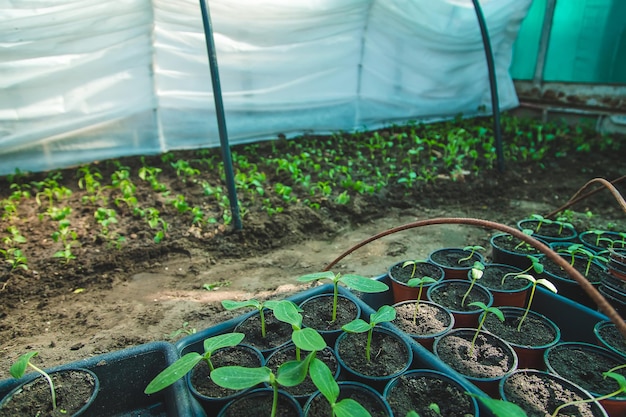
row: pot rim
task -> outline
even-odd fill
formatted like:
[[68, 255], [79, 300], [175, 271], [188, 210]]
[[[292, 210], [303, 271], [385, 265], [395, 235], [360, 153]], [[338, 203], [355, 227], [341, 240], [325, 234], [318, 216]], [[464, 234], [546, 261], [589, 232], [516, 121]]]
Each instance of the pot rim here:
[[[561, 338], [561, 332], [559, 326], [552, 320], [546, 316], [531, 309], [528, 314], [540, 319], [544, 321], [551, 327], [555, 330], [555, 336], [554, 340], [545, 344], [541, 345], [522, 345], [511, 342], [507, 340], [508, 343], [512, 346], [520, 348], [542, 350], [554, 345], [560, 342]], [[511, 306], [505, 306], [501, 307], [498, 307], [507, 318], [507, 313], [520, 313], [513, 316], [518, 316], [524, 314], [526, 308], [522, 308]], [[484, 311], [480, 316], [481, 320], [485, 313]], [[488, 329], [485, 330], [489, 331]]]

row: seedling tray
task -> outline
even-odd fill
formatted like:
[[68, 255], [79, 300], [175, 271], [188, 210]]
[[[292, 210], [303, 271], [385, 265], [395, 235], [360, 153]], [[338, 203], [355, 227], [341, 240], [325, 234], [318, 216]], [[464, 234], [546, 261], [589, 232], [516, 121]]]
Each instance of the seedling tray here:
[[[146, 396], [143, 392], [148, 383], [162, 370], [178, 359], [178, 352], [173, 344], [166, 342], [153, 342], [127, 349], [95, 356], [91, 358], [66, 364], [48, 369], [48, 371], [73, 367], [80, 367], [92, 370], [100, 379], [100, 390], [94, 403], [83, 416], [104, 417], [135, 417], [140, 416], [163, 417], [206, 417], [205, 413], [188, 391], [182, 380], [156, 394]], [[0, 381], [0, 399], [7, 395], [20, 381], [37, 377], [36, 373], [30, 373], [20, 380], [10, 379]]]

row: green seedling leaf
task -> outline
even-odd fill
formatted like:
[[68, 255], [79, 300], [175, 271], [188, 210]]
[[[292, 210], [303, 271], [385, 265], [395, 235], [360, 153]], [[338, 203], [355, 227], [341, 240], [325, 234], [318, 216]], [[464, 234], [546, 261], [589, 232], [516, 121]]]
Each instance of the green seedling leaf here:
[[385, 283], [372, 279], [357, 275], [348, 274], [340, 277], [339, 281], [345, 285], [350, 289], [366, 293], [375, 293], [387, 291], [389, 287]]
[[259, 301], [252, 299], [253, 300], [242, 301], [222, 300], [221, 305], [227, 310], [232, 310], [247, 307], [253, 307], [259, 309], [261, 308], [261, 304]]
[[303, 361], [297, 361], [297, 360], [285, 362], [278, 368], [276, 380], [279, 384], [286, 387], [290, 387], [298, 385], [304, 381], [308, 373], [310, 361], [315, 357], [315, 352], [311, 352]]
[[501, 400], [498, 400], [483, 396], [475, 395], [477, 394], [467, 393], [469, 395], [476, 398], [480, 401], [497, 417], [528, 417], [525, 411], [517, 405], [513, 403]]
[[10, 368], [10, 373], [13, 378], [18, 379], [24, 375], [30, 361], [34, 357], [38, 355], [38, 352], [34, 351], [36, 352], [31, 352], [21, 355], [18, 359]]
[[297, 278], [298, 281], [303, 282], [310, 282], [319, 280], [324, 279], [328, 279], [332, 281], [334, 281], [335, 277], [334, 273], [330, 271], [325, 271], [327, 272], [320, 272], [309, 274], [304, 275]]
[[554, 293], [557, 293], [558, 291], [556, 287], [553, 283], [546, 279], [539, 279], [535, 282], [538, 284], [543, 286]]
[[384, 322], [388, 322], [393, 321], [396, 317], [396, 310], [392, 307], [387, 305], [383, 305], [378, 311], [370, 315], [370, 323], [376, 324]]
[[211, 372], [210, 377], [216, 384], [222, 387], [235, 390], [240, 390], [250, 388], [261, 383], [270, 383], [272, 373], [270, 368], [266, 367], [253, 368], [249, 368], [238, 366], [226, 366], [224, 367], [217, 368]]
[[366, 332], [370, 330], [370, 324], [361, 319], [355, 319], [353, 321], [342, 326], [342, 329], [347, 332], [356, 333], [362, 333]]
[[246, 334], [240, 333], [229, 333], [212, 337], [204, 340], [203, 345], [205, 352], [214, 352], [219, 349], [238, 345], [244, 338]]
[[484, 303], [477, 301], [469, 304], [467, 305], [472, 306], [474, 306], [479, 308], [486, 312], [489, 312], [495, 314], [499, 320], [503, 322], [505, 318], [501, 310], [495, 307], [487, 307]]
[[326, 342], [322, 336], [315, 330], [311, 328], [306, 328], [294, 331], [292, 335], [292, 340], [297, 347], [303, 350], [308, 351], [318, 351], [323, 350], [327, 346]]
[[190, 352], [182, 357], [157, 375], [147, 386], [144, 391], [145, 394], [153, 394], [173, 384], [194, 368], [203, 358], [198, 352]]
[[309, 370], [309, 374], [314, 384], [330, 404], [334, 404], [339, 396], [340, 391], [338, 385], [333, 376], [331, 371], [325, 363], [317, 358], [313, 358], [310, 364]]
[[417, 287], [421, 285], [428, 284], [436, 283], [438, 281], [433, 278], [429, 277], [423, 277], [421, 278], [411, 278], [411, 279], [407, 281], [407, 286], [412, 287]]
[[357, 417], [366, 416], [371, 417], [371, 414], [360, 404], [356, 401], [349, 398], [347, 398], [335, 404], [333, 411], [336, 417]]
[[290, 324], [299, 330], [302, 326], [302, 316], [298, 310], [297, 306], [293, 302], [286, 300], [282, 300], [274, 305], [273, 312], [274, 310], [274, 316], [279, 320]]

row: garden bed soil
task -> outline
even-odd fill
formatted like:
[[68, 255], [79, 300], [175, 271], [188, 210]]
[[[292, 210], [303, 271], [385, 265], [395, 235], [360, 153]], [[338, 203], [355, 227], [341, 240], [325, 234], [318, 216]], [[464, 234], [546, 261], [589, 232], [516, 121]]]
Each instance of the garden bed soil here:
[[[61, 246], [51, 238], [54, 228], [38, 219], [48, 206], [36, 204], [34, 194], [17, 206], [18, 227], [28, 242], [19, 245], [28, 259], [28, 270], [0, 268], [0, 379], [9, 377], [8, 366], [27, 350], [38, 350], [37, 365], [49, 367], [157, 340], [176, 340], [187, 333], [204, 329], [238, 315], [242, 311], [223, 311], [220, 300], [271, 299], [286, 297], [310, 286], [296, 282], [298, 276], [321, 270], [347, 248], [379, 232], [416, 220], [440, 217], [475, 217], [511, 225], [533, 213], [546, 214], [560, 206], [588, 181], [598, 177], [613, 179], [622, 176], [623, 153], [595, 147], [592, 153], [571, 152], [558, 158], [549, 155], [541, 161], [506, 161], [506, 171], [484, 170], [476, 174], [441, 175], [430, 181], [416, 182], [409, 188], [399, 184], [368, 195], [351, 191], [348, 204], [340, 204], [329, 198], [316, 200], [321, 206], [317, 210], [302, 203], [310, 196], [308, 189], [292, 187], [297, 200], [271, 216], [262, 208], [263, 199], [246, 192], [241, 195], [246, 205], [242, 231], [224, 224], [214, 198], [209, 199], [198, 184], [204, 181], [225, 187], [218, 171], [198, 165], [201, 175], [198, 183], [180, 179], [170, 161], [198, 159], [199, 151], [171, 151], [167, 159], [156, 156], [120, 158], [119, 165], [128, 167], [137, 187], [136, 196], [157, 209], [169, 226], [161, 243], [153, 241], [154, 232], [145, 221], [138, 221], [124, 205], [113, 205], [113, 191], [105, 188], [104, 195], [111, 197], [109, 207], [118, 210], [117, 223], [109, 226], [115, 234], [126, 238], [119, 246], [98, 236], [93, 204], [81, 201], [87, 192], [79, 186], [75, 168], [60, 171], [59, 183], [73, 192], [62, 204], [71, 209], [72, 224], [82, 245], [73, 248], [74, 260], [52, 257]], [[490, 231], [465, 226], [441, 225], [421, 228], [391, 235], [371, 243], [341, 261], [333, 271], [374, 276], [384, 274], [389, 266], [403, 259], [425, 259], [433, 249], [474, 245], [489, 246]], [[610, 194], [603, 190], [573, 207], [577, 230], [604, 229], [610, 223], [626, 231], [623, 213]], [[191, 225], [190, 213], [181, 215], [167, 200], [180, 192], [190, 204], [216, 214], [217, 222], [200, 227]], [[169, 197], [153, 191], [148, 182], [137, 179], [137, 172], [145, 164], [162, 169], [158, 179], [172, 191]], [[14, 190], [9, 186], [20, 178], [23, 184], [46, 179], [47, 173], [0, 178], [0, 198], [7, 200]], [[269, 156], [289, 153], [290, 141], [282, 140], [260, 145], [254, 153]], [[287, 172], [264, 169], [268, 184], [289, 184]], [[94, 165], [106, 180], [117, 169], [117, 165], [104, 160]], [[234, 148], [235, 154], [252, 156], [243, 146]], [[5, 237], [9, 222], [0, 219], [0, 230]], [[214, 160], [219, 161], [219, 149], [208, 152]], [[389, 169], [389, 165], [381, 161], [380, 169]], [[617, 186], [624, 195], [624, 183]], [[594, 216], [584, 216], [589, 209]]]

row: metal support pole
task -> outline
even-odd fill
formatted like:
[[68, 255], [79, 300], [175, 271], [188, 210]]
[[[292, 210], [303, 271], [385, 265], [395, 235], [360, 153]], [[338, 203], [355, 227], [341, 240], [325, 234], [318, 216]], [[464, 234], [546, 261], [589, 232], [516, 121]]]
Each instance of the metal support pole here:
[[494, 123], [494, 133], [496, 145], [497, 163], [498, 169], [501, 173], [505, 170], [503, 148], [501, 131], [499, 103], [496, 78], [493, 55], [485, 20], [478, 0], [472, 0], [477, 17], [480, 29], [487, 62], [490, 85], [492, 107]]
[[242, 226], [236, 188], [234, 178], [234, 173], [227, 131], [218, 67], [212, 28], [208, 7], [205, 0], [199, 0], [201, 9], [207, 50], [215, 105], [218, 129], [225, 172], [227, 189], [228, 191], [232, 218], [235, 230], [241, 230]]
[[539, 47], [533, 80], [533, 84], [538, 87], [542, 86], [547, 53], [553, 22], [556, 4], [556, 0], [547, 0], [541, 34], [539, 43]]

